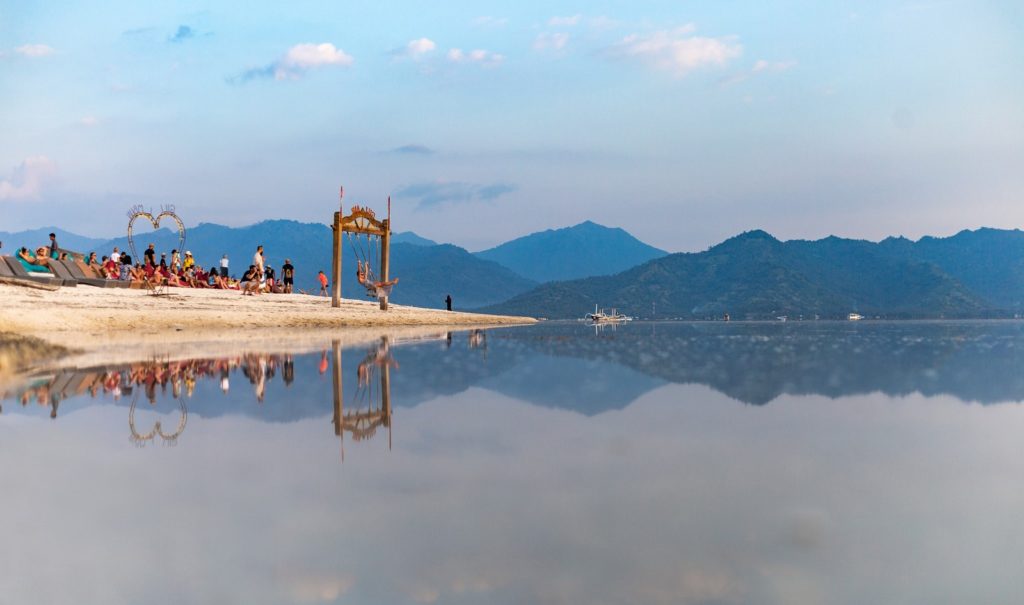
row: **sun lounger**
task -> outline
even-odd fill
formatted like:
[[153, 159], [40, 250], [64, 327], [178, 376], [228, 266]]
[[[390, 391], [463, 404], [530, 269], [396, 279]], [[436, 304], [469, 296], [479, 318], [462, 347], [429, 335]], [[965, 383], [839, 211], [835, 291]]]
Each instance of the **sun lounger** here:
[[20, 278], [33, 280], [39, 283], [61, 286], [64, 281], [50, 273], [34, 273], [30, 274], [22, 265], [18, 259], [14, 257], [7, 256], [0, 257], [0, 261], [4, 261], [16, 278]]
[[78, 281], [60, 261], [50, 261], [50, 267], [56, 277], [63, 280], [63, 285], [66, 286], [74, 287], [78, 285]]
[[107, 279], [100, 274], [92, 267], [83, 261], [66, 261], [78, 267], [84, 274], [87, 278], [104, 280], [108, 284], [104, 287], [109, 287], [126, 288], [130, 287], [130, 282], [116, 279]]
[[91, 277], [87, 275], [79, 264], [74, 261], [54, 261], [63, 267], [79, 283], [91, 286], [105, 288], [112, 288], [117, 286], [114, 280], [109, 280], [102, 278]]
[[59, 394], [61, 398], [65, 398], [63, 392], [74, 377], [74, 372], [65, 370], [65, 371], [60, 372], [51, 384], [50, 389], [51, 393]]

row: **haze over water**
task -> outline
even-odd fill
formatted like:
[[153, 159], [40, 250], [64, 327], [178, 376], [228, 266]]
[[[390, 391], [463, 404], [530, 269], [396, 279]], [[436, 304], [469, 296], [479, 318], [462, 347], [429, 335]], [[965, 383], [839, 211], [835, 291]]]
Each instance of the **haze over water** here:
[[[636, 324], [598, 331], [573, 323], [452, 334], [425, 342], [387, 341], [340, 351], [341, 436], [336, 434], [334, 349], [294, 356], [241, 353], [233, 358], [135, 364], [41, 374], [5, 396], [0, 422], [0, 482], [8, 493], [0, 520], [0, 602], [23, 603], [384, 603], [1017, 603], [1023, 589], [1024, 440], [1024, 326], [1015, 322], [914, 323]], [[36, 403], [44, 388], [59, 399], [57, 406]]]

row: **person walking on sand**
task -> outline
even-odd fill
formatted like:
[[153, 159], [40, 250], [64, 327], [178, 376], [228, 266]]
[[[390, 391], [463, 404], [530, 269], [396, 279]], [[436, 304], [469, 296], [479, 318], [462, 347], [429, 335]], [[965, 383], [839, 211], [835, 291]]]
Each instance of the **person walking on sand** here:
[[318, 280], [321, 286], [320, 291], [320, 295], [324, 296], [328, 296], [328, 278], [322, 270], [318, 274]]
[[221, 277], [225, 279], [228, 277], [229, 260], [227, 255], [225, 253], [220, 261], [220, 273]]
[[447, 311], [452, 311], [452, 298], [450, 294], [448, 294], [445, 299], [446, 307]]

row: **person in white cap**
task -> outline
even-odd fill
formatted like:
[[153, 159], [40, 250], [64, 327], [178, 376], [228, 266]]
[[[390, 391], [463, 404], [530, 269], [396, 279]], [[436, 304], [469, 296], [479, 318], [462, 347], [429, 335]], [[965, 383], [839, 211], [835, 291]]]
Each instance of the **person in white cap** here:
[[195, 262], [191, 252], [186, 250], [185, 257], [183, 263], [183, 270], [188, 270], [194, 266]]

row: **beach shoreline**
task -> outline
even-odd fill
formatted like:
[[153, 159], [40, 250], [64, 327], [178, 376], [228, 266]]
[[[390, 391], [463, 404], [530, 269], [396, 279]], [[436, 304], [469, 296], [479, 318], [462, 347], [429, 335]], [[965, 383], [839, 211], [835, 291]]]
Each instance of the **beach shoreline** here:
[[391, 304], [388, 311], [380, 311], [376, 302], [343, 299], [340, 308], [332, 308], [330, 298], [299, 294], [271, 294], [244, 296], [238, 291], [171, 289], [167, 295], [153, 296], [142, 290], [91, 287], [63, 288], [54, 292], [0, 285], [0, 333], [33, 337], [87, 354], [105, 351], [147, 356], [185, 349], [198, 353], [230, 343], [267, 347], [287, 341], [306, 344], [340, 339], [349, 345], [367, 341], [385, 334], [416, 336], [470, 328], [533, 324], [534, 318], [452, 312]]

